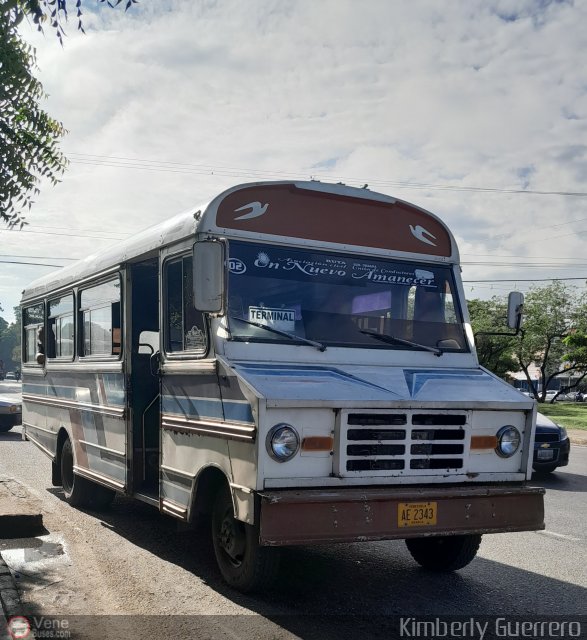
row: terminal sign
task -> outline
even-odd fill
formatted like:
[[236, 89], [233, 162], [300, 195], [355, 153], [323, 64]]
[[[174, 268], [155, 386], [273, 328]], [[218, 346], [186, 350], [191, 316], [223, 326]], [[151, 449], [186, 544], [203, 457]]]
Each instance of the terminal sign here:
[[295, 331], [295, 317], [296, 313], [295, 309], [279, 309], [263, 307], [249, 307], [249, 321], [259, 323], [278, 329], [286, 331]]

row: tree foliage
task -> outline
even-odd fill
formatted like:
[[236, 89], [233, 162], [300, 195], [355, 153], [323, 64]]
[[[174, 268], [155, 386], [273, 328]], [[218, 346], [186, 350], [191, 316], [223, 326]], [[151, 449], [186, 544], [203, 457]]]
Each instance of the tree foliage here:
[[55, 184], [66, 167], [66, 160], [58, 147], [59, 139], [66, 133], [63, 125], [48, 115], [39, 105], [45, 96], [41, 83], [32, 75], [36, 64], [34, 49], [23, 40], [18, 31], [18, 26], [24, 16], [23, 8], [17, 0], [0, 0], [0, 99], [0, 161], [2, 168], [0, 187], [0, 219], [12, 226], [24, 224], [23, 212], [30, 208], [39, 192], [38, 185], [42, 177]]
[[[533, 288], [525, 297], [523, 326], [518, 336], [479, 335], [477, 341], [480, 363], [502, 377], [507, 377], [507, 373], [520, 370], [524, 373], [529, 386], [538, 400], [544, 402], [548, 387], [555, 378], [574, 375], [573, 383], [561, 386], [561, 393], [577, 387], [587, 375], [587, 301], [585, 296], [578, 296], [573, 289], [558, 280], [546, 286]], [[473, 300], [468, 303], [474, 332], [493, 331], [504, 331], [507, 303], [505, 299], [494, 297], [489, 301]], [[538, 380], [532, 377], [530, 371], [532, 364], [539, 370]]]
[[540, 401], [544, 401], [549, 384], [557, 377], [583, 371], [585, 363], [578, 359], [567, 360], [567, 356], [572, 355], [564, 341], [573, 334], [583, 334], [586, 326], [584, 317], [586, 306], [584, 298], [576, 296], [573, 289], [558, 280], [549, 285], [531, 290], [526, 297], [524, 308], [525, 318], [520, 338], [516, 346], [516, 354], [519, 364], [529, 383], [533, 384], [529, 372], [530, 365], [534, 363], [540, 371], [539, 378], [541, 389], [537, 396]]
[[[18, 29], [26, 15], [41, 32], [46, 24], [53, 30], [62, 44], [65, 33], [62, 23], [68, 19], [68, 0], [0, 0], [0, 161], [2, 168], [0, 180], [0, 220], [12, 227], [25, 224], [24, 215], [30, 208], [39, 192], [40, 181], [44, 178], [54, 184], [58, 182], [67, 165], [67, 160], [59, 148], [59, 142], [66, 132], [63, 124], [50, 116], [41, 107], [41, 103], [46, 97], [42, 85], [34, 75], [36, 64], [35, 50], [23, 40]], [[83, 31], [82, 20], [82, 0], [70, 0], [74, 6], [79, 29]], [[122, 1], [106, 2], [111, 7], [119, 5]], [[126, 0], [127, 9], [138, 0]], [[97, 0], [102, 3], [108, 0]]]
[[15, 309], [15, 321], [10, 325], [4, 318], [0, 317], [0, 359], [3, 363], [5, 371], [13, 369], [20, 368], [20, 350], [21, 346], [20, 329], [20, 310], [17, 306]]
[[472, 326], [476, 339], [477, 351], [480, 363], [495, 374], [505, 379], [518, 368], [517, 362], [514, 356], [515, 337], [492, 335], [493, 332], [505, 331], [507, 323], [507, 302], [496, 296], [489, 300], [472, 300], [468, 302]]

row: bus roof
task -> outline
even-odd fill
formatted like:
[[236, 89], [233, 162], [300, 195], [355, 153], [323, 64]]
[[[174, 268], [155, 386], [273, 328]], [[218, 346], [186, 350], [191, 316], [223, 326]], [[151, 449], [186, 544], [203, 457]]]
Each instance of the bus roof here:
[[319, 246], [330, 249], [364, 251], [378, 254], [392, 252], [406, 257], [458, 262], [458, 250], [450, 230], [434, 215], [410, 203], [368, 190], [328, 183], [279, 181], [242, 184], [223, 192], [209, 203], [170, 218], [108, 248], [34, 281], [23, 292], [23, 301], [31, 300], [110, 270], [123, 263], [136, 260], [166, 246], [199, 233], [281, 242], [295, 239], [297, 244]]

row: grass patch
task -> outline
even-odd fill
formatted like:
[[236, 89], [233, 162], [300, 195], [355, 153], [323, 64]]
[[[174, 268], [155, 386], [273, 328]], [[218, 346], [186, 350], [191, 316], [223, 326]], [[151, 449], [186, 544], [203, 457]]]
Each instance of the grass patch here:
[[555, 422], [559, 423], [568, 428], [582, 429], [587, 431], [587, 402], [582, 403], [562, 402], [558, 402], [554, 404], [546, 403], [538, 404], [538, 411], [547, 416]]

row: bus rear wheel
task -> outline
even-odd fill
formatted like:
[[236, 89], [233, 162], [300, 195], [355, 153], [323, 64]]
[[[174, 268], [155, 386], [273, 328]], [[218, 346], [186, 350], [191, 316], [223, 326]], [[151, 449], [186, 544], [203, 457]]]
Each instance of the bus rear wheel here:
[[271, 547], [264, 547], [259, 545], [257, 528], [239, 521], [235, 517], [231, 495], [228, 486], [223, 486], [216, 495], [212, 512], [212, 538], [216, 560], [223, 578], [232, 587], [244, 593], [260, 590], [269, 586], [273, 581], [277, 573], [279, 565], [279, 550]]
[[469, 564], [476, 556], [481, 540], [481, 535], [457, 535], [453, 536], [446, 536], [406, 539], [406, 545], [413, 558], [424, 568], [432, 571], [443, 572], [450, 572], [458, 570]]
[[115, 496], [115, 491], [111, 489], [96, 484], [74, 473], [74, 460], [73, 447], [70, 439], [66, 438], [63, 443], [61, 451], [61, 479], [65, 500], [71, 505], [75, 507], [90, 507], [98, 510], [107, 508], [112, 502]]

